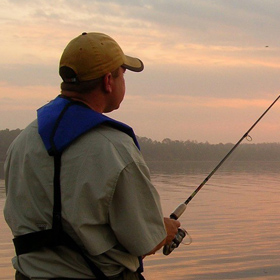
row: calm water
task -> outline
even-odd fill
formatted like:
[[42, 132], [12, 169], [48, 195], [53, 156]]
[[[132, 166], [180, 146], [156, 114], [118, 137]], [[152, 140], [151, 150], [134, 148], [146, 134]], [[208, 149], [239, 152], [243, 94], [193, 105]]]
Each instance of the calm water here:
[[[280, 162], [242, 163], [230, 162], [224, 164], [188, 205], [187, 209], [180, 219], [183, 227], [187, 229], [193, 240], [190, 246], [182, 245], [166, 257], [160, 252], [145, 259], [145, 275], [147, 279], [180, 280], [188, 279], [192, 280], [261, 279], [280, 279]], [[161, 196], [164, 213], [167, 217], [178, 205], [186, 200], [193, 191], [215, 167], [216, 163], [203, 163], [171, 163], [167, 165], [150, 163], [152, 174], [152, 179]], [[13, 249], [11, 243], [11, 234], [0, 214], [0, 280], [13, 279], [14, 272], [9, 261], [13, 255]], [[0, 181], [0, 211], [2, 212], [5, 197], [3, 188], [4, 180]]]

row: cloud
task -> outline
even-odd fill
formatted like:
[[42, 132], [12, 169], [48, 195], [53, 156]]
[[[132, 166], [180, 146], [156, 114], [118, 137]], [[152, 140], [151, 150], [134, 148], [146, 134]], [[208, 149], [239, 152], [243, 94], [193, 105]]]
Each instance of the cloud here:
[[[59, 93], [58, 63], [63, 49], [70, 40], [85, 31], [97, 31], [106, 33], [114, 38], [128, 55], [135, 55], [144, 61], [145, 69], [142, 73], [126, 73], [127, 98], [119, 111], [113, 113], [125, 121], [129, 120], [140, 129], [140, 135], [161, 138], [166, 137], [184, 139], [211, 140], [223, 140], [218, 130], [226, 130], [226, 134], [230, 134], [225, 118], [229, 117], [233, 132], [223, 139], [227, 141], [232, 138], [234, 131], [248, 114], [252, 114], [252, 119], [259, 114], [260, 104], [273, 99], [278, 94], [280, 57], [279, 52], [279, 24], [280, 2], [270, 0], [266, 1], [254, 0], [211, 1], [205, 0], [161, 0], [157, 1], [139, 0], [40, 0], [36, 1], [7, 0], [0, 2], [0, 26], [1, 38], [0, 85], [1, 111], [11, 115], [1, 116], [1, 120], [12, 121], [17, 112], [23, 112], [19, 118], [26, 121], [23, 114], [33, 117], [32, 112]], [[269, 132], [271, 140], [278, 136], [277, 130], [273, 127], [275, 133]], [[167, 110], [172, 117], [166, 118]], [[159, 131], [154, 127], [163, 127]], [[278, 115], [273, 115], [276, 121]], [[208, 126], [212, 128], [209, 133]]]
[[[148, 97], [139, 96], [127, 96], [120, 109], [110, 114], [112, 117], [127, 123], [133, 127], [137, 135], [146, 137], [160, 141], [168, 137], [174, 140], [196, 140], [200, 142], [208, 141], [211, 143], [233, 143], [239, 139], [253, 124], [273, 101], [274, 97], [270, 100], [262, 99], [244, 101], [244, 99], [224, 99], [208, 97], [209, 98], [170, 95], [168, 96], [157, 95]], [[272, 109], [250, 134], [252, 136], [254, 143], [263, 142], [278, 142], [280, 135], [280, 124], [277, 119], [280, 103], [276, 103]]]
[[38, 86], [38, 85], [42, 86], [59, 85], [60, 81], [58, 74], [58, 65], [50, 65], [52, 66], [37, 64], [26, 64], [22, 65], [21, 64], [17, 65], [1, 65], [0, 72], [0, 82], [4, 83], [11, 86]]
[[[3, 12], [20, 27], [17, 37], [35, 44], [41, 42], [50, 50], [55, 46], [62, 47], [68, 40], [84, 31], [99, 31], [107, 33], [125, 42], [128, 49], [142, 49], [151, 55], [158, 49], [163, 53], [175, 54], [180, 46], [186, 49], [195, 45], [198, 51], [205, 52], [205, 56], [211, 54], [210, 50], [215, 51], [212, 56], [219, 53], [227, 55], [223, 50], [236, 50], [239, 54], [243, 48], [248, 51], [250, 46], [253, 51], [269, 44], [273, 47], [278, 37], [278, 32], [273, 28], [275, 17], [270, 18], [275, 14], [274, 8], [279, 8], [279, 4], [267, 5], [258, 1], [245, 1], [241, 3], [236, 1], [191, 1], [175, 0], [171, 2], [166, 0], [152, 2], [148, 1], [88, 1], [66, 0], [52, 1], [12, 1]], [[32, 40], [32, 36], [37, 40]]]
[[209, 97], [227, 99], [237, 98], [245, 100], [259, 99], [261, 97], [268, 98], [272, 98], [278, 94], [279, 88], [279, 72], [277, 68], [249, 67], [240, 67], [216, 66], [192, 65], [188, 66], [176, 65], [147, 65], [143, 73], [137, 74], [127, 72], [126, 76], [127, 90], [127, 95], [141, 95], [147, 97], [161, 95], [167, 96], [171, 95], [178, 96]]

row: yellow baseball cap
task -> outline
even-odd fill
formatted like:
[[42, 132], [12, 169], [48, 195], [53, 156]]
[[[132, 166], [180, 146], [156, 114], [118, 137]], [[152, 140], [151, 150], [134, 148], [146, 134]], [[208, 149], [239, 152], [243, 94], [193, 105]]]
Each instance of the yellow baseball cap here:
[[[99, 78], [115, 70], [121, 66], [129, 70], [136, 72], [140, 72], [144, 69], [144, 65], [140, 59], [125, 55], [117, 42], [106, 34], [93, 32], [89, 33], [84, 32], [79, 36], [70, 41], [66, 47], [61, 57], [59, 68], [60, 75], [65, 82], [69, 82], [86, 81]], [[69, 77], [69, 75], [64, 75], [64, 71], [61, 70], [66, 67], [73, 70], [75, 75], [74, 77]]]

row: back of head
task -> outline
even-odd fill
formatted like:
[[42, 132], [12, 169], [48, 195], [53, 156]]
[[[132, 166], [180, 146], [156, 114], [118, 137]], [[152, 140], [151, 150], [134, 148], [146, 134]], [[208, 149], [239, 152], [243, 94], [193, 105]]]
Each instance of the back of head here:
[[59, 73], [65, 83], [78, 83], [97, 79], [115, 70], [121, 66], [129, 70], [136, 72], [142, 71], [144, 67], [142, 61], [137, 58], [125, 55], [116, 41], [106, 34], [100, 33], [93, 32], [89, 33], [83, 33], [68, 43], [61, 57], [59, 69]]

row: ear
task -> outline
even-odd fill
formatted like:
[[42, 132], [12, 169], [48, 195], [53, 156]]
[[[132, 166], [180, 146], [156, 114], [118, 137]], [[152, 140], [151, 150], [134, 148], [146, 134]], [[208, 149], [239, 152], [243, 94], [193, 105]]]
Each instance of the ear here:
[[112, 88], [113, 78], [111, 73], [109, 73], [105, 75], [103, 81], [103, 87], [106, 93], [110, 93], [112, 92]]

